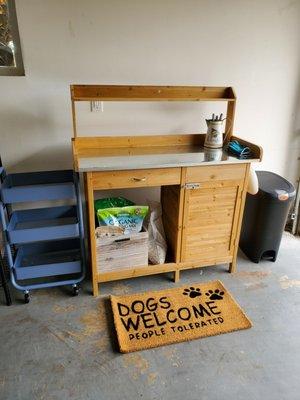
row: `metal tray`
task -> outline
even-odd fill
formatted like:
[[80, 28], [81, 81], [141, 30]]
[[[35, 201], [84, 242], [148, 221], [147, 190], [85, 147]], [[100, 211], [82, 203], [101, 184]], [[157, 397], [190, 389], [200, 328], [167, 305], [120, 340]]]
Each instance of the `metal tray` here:
[[14, 272], [17, 280], [21, 280], [62, 275], [73, 274], [82, 272], [80, 248], [80, 239], [70, 239], [57, 242], [46, 242], [22, 245], [18, 246], [14, 263]]
[[6, 176], [3, 182], [1, 190], [2, 201], [5, 203], [12, 203], [25, 202], [49, 200], [55, 200], [75, 198], [75, 190], [73, 172], [72, 170], [64, 170], [60, 171], [52, 171], [38, 172], [24, 173], [10, 174]]
[[26, 243], [37, 241], [52, 240], [75, 237], [79, 237], [79, 227], [76, 206], [63, 206], [61, 207], [56, 207], [37, 209], [14, 211], [11, 216], [7, 229], [8, 240], [11, 244]]

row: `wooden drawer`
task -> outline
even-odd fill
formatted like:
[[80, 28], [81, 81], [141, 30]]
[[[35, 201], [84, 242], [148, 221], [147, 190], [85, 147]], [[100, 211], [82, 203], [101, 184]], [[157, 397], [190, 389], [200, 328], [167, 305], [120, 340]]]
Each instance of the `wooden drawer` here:
[[154, 169], [132, 170], [118, 171], [96, 172], [92, 172], [92, 183], [95, 190], [100, 189], [130, 188], [139, 187], [161, 186], [168, 185], [180, 184], [181, 180], [181, 168], [164, 168], [160, 169]]
[[[186, 171], [186, 183], [199, 183], [203, 182], [207, 183], [207, 187], [211, 183], [215, 186], [215, 182], [230, 181], [241, 181], [245, 178], [246, 168], [247, 164], [229, 164], [225, 165], [208, 166], [192, 167], [188, 167]], [[227, 186], [225, 184], [220, 183], [220, 186]]]

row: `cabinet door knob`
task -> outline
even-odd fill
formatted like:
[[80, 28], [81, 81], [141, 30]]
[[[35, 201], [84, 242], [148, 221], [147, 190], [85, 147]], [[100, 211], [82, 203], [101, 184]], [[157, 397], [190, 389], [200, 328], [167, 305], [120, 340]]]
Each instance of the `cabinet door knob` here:
[[146, 181], [146, 177], [139, 178], [135, 177], [131, 178], [136, 182], [142, 182]]

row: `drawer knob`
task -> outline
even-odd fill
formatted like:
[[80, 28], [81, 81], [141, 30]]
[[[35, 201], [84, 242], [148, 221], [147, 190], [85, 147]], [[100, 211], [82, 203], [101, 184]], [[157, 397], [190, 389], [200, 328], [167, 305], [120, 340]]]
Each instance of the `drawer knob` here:
[[139, 178], [135, 177], [133, 177], [133, 180], [136, 182], [142, 182], [146, 181], [146, 177]]

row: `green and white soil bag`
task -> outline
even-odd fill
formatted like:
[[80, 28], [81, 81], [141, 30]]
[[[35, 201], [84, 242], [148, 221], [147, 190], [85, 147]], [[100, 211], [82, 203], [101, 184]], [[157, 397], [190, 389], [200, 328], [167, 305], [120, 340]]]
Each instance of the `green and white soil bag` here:
[[124, 228], [124, 234], [137, 233], [141, 231], [143, 224], [144, 219], [148, 212], [149, 206], [143, 206], [131, 205], [133, 206], [118, 207], [114, 207], [102, 209], [98, 209], [97, 212], [98, 221], [100, 226], [120, 226]]
[[153, 264], [162, 264], [165, 262], [167, 250], [167, 246], [165, 234], [162, 219], [162, 213], [161, 204], [158, 202], [152, 201], [154, 202], [148, 202], [150, 207], [150, 212], [145, 220], [144, 226], [148, 232], [149, 237], [148, 248], [149, 251], [148, 254], [149, 261]]

